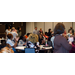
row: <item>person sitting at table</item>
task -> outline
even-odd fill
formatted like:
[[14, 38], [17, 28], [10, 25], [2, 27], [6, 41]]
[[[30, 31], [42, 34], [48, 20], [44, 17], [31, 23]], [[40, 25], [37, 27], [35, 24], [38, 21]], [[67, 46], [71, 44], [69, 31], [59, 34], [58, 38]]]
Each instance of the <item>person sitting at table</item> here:
[[43, 31], [41, 27], [39, 31], [40, 34], [44, 32]]
[[14, 53], [14, 52], [11, 48], [7, 47], [5, 47], [1, 49], [0, 52], [1, 53]]
[[45, 45], [45, 41], [43, 35], [40, 34], [39, 37], [39, 44], [41, 45]]
[[27, 35], [25, 35], [26, 40], [28, 40], [29, 39], [29, 35], [32, 33], [27, 33]]
[[16, 45], [17, 47], [18, 38], [15, 38], [15, 43], [12, 41], [13, 37], [13, 35], [11, 34], [9, 34], [7, 35], [8, 39], [6, 43], [8, 45], [13, 49], [15, 53], [17, 53], [15, 49]]
[[30, 34], [29, 36], [29, 40], [27, 42], [27, 47], [30, 48], [37, 48], [38, 50], [39, 46], [37, 45], [38, 39], [38, 35], [36, 34]]
[[18, 46], [25, 46], [26, 44], [26, 38], [23, 36], [21, 36], [18, 43]]
[[48, 38], [47, 34], [49, 33], [45, 32], [43, 36], [44, 36], [44, 40], [46, 40], [47, 39], [48, 41]]

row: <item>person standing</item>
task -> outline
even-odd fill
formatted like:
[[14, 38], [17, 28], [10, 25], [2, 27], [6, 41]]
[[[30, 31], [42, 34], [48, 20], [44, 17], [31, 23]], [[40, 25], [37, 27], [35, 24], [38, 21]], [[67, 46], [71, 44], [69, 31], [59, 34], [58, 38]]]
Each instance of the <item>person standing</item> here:
[[17, 31], [16, 31], [15, 27], [12, 27], [11, 34], [13, 35], [13, 39], [11, 40], [15, 41], [14, 40], [18, 35]]
[[71, 26], [70, 29], [68, 31], [69, 33], [71, 29], [73, 36], [74, 34], [74, 30]]
[[35, 31], [34, 29], [33, 34], [35, 34], [39, 35], [39, 30], [38, 32], [37, 27], [35, 27]]
[[67, 42], [69, 41], [63, 36], [64, 30], [65, 32], [65, 28], [64, 24], [60, 23], [58, 23], [55, 27], [54, 32], [55, 36], [54, 43], [54, 53], [69, 53], [69, 52], [72, 48], [72, 43], [71, 42]]
[[17, 32], [19, 37], [21, 37], [22, 36], [21, 27], [18, 27], [18, 28]]
[[39, 33], [41, 34], [42, 33], [43, 35], [43, 31], [42, 28], [40, 28]]
[[6, 28], [6, 35], [10, 34], [11, 30], [9, 25], [7, 30]]

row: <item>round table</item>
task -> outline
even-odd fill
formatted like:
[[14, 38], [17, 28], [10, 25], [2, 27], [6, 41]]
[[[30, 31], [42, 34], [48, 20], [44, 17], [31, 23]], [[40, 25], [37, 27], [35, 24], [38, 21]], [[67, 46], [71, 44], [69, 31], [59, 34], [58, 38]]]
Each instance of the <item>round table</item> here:
[[[45, 45], [39, 45], [42, 46], [42, 47], [40, 47], [40, 49], [38, 49], [38, 51], [51, 51], [52, 47], [43, 47], [43, 46], [45, 46]], [[18, 47], [15, 47], [16, 50], [20, 50], [22, 51], [25, 50], [25, 46], [18, 46]], [[37, 51], [37, 50], [36, 51]]]

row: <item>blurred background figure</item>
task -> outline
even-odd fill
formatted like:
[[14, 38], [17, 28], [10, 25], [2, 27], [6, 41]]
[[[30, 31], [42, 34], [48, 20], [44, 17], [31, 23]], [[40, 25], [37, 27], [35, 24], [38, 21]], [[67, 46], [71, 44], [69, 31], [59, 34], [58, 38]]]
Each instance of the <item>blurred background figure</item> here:
[[75, 53], [75, 36], [73, 37], [74, 41], [72, 43], [72, 49], [68, 52], [71, 53]]
[[35, 31], [34, 29], [33, 34], [35, 34], [39, 35], [39, 30], [38, 32], [37, 27], [35, 27]]
[[27, 33], [27, 35], [25, 35], [26, 40], [28, 40], [29, 39], [29, 35], [32, 33]]
[[23, 36], [21, 36], [18, 43], [18, 46], [26, 46], [26, 38]]
[[48, 36], [52, 36], [51, 35], [52, 32], [50, 28], [48, 31]]
[[18, 28], [17, 32], [19, 37], [23, 36], [22, 35], [21, 27], [18, 27]]
[[17, 31], [14, 26], [13, 28], [12, 26], [11, 34], [13, 35], [13, 39], [11, 40], [15, 41], [14, 40], [18, 35]]
[[43, 31], [41, 27], [39, 31], [40, 34], [44, 32]]
[[30, 48], [38, 48], [37, 41], [38, 43], [38, 35], [36, 34], [30, 34], [29, 37], [29, 39], [27, 43], [27, 47]]
[[71, 29], [73, 36], [74, 34], [74, 30], [71, 26], [70, 29], [68, 31], [69, 33]]
[[9, 47], [13, 49], [15, 53], [17, 53], [15, 49], [16, 45], [17, 47], [18, 40], [19, 39], [15, 38], [15, 43], [12, 41], [13, 37], [13, 35], [11, 34], [9, 34], [7, 35], [8, 39], [6, 43], [8, 43], [6, 44], [10, 46]]
[[45, 45], [45, 41], [43, 35], [40, 34], [39, 37], [39, 44], [41, 45]]
[[10, 34], [11, 32], [10, 26], [9, 25], [7, 30], [6, 28], [6, 35]]
[[51, 35], [52, 32], [50, 28], [48, 31], [48, 35], [47, 33], [48, 37], [48, 40], [49, 42], [52, 36]]
[[73, 35], [72, 30], [69, 30], [69, 33], [66, 35], [69, 37]]
[[44, 36], [44, 40], [46, 40], [47, 39], [48, 41], [48, 35], [47, 37], [48, 33], [46, 31], [43, 36]]

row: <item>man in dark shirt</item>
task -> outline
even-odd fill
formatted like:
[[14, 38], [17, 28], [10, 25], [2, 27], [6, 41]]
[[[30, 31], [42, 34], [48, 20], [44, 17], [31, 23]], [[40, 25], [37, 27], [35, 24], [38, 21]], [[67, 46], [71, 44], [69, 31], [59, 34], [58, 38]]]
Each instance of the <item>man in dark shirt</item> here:
[[69, 30], [68, 31], [68, 33], [71, 29], [72, 31], [73, 36], [74, 34], [74, 30], [71, 26]]

